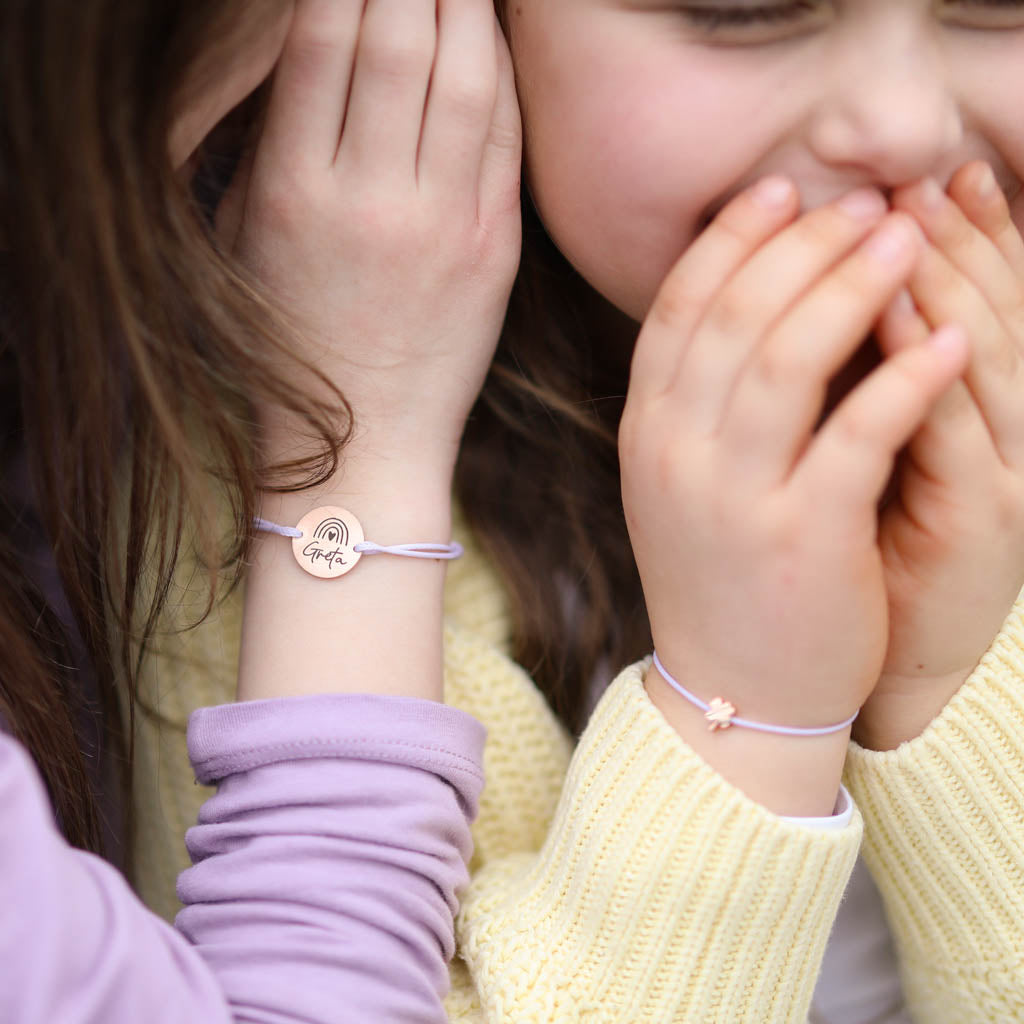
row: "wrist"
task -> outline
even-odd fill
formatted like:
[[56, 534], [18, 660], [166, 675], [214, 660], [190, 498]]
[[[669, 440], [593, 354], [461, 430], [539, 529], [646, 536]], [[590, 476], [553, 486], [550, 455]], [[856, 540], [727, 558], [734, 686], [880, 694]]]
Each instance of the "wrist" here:
[[738, 726], [711, 732], [701, 710], [678, 695], [653, 668], [646, 674], [645, 687], [651, 700], [688, 746], [727, 781], [775, 814], [790, 817], [827, 817], [833, 814], [839, 792], [850, 732], [849, 728], [822, 736], [787, 736], [760, 732]]
[[[339, 466], [334, 477], [379, 474], [399, 477], [406, 474], [421, 475], [425, 473], [451, 475], [458, 456], [464, 422], [427, 423], [422, 420], [394, 423], [371, 422], [357, 415], [350, 436], [339, 453]], [[321, 457], [324, 450], [323, 439], [311, 435], [310, 425], [286, 410], [275, 409], [261, 412], [260, 449], [264, 466], [271, 467]], [[338, 437], [349, 432], [347, 423], [340, 420], [335, 429]]]

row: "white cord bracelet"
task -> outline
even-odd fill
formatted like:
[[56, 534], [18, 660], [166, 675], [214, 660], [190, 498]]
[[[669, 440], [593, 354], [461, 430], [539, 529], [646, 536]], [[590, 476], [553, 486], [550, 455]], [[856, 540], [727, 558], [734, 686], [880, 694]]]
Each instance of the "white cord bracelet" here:
[[294, 557], [303, 570], [317, 578], [334, 579], [349, 573], [364, 555], [384, 554], [423, 559], [452, 560], [463, 555], [463, 547], [455, 541], [447, 544], [435, 543], [419, 543], [392, 545], [381, 545], [366, 540], [362, 526], [354, 514], [343, 508], [327, 506], [315, 509], [306, 514], [295, 527], [286, 527], [257, 517], [253, 523], [257, 530], [291, 538]]

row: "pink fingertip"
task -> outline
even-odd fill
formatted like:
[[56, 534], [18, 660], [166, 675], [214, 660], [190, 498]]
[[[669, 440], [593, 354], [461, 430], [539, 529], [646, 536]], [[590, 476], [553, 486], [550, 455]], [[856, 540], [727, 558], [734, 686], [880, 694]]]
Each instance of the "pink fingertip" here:
[[752, 194], [756, 203], [768, 209], [778, 209], [783, 207], [789, 202], [794, 190], [792, 182], [782, 176], [771, 176], [760, 181], [755, 187]]
[[966, 331], [958, 325], [954, 324], [945, 326], [934, 333], [930, 338], [928, 344], [935, 349], [952, 357], [960, 357], [969, 346], [969, 340]]

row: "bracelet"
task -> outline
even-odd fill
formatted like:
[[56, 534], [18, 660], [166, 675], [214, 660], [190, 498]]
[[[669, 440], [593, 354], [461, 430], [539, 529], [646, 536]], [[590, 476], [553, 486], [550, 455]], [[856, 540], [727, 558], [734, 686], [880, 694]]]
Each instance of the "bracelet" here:
[[654, 664], [667, 684], [689, 701], [705, 711], [705, 718], [709, 723], [708, 731], [724, 730], [734, 725], [768, 733], [801, 736], [817, 736], [837, 733], [851, 725], [858, 718], [859, 711], [845, 721], [837, 725], [819, 728], [798, 728], [770, 725], [736, 717], [736, 709], [732, 704], [720, 697], [714, 698], [708, 705], [686, 689], [668, 673], [655, 650], [653, 657]]
[[449, 544], [419, 543], [382, 546], [366, 540], [362, 526], [353, 513], [338, 507], [321, 507], [308, 512], [293, 529], [256, 517], [253, 526], [259, 531], [268, 532], [291, 538], [294, 557], [304, 571], [320, 579], [334, 579], [349, 573], [364, 555], [385, 554], [422, 559], [451, 560], [462, 556], [465, 549], [455, 541]]

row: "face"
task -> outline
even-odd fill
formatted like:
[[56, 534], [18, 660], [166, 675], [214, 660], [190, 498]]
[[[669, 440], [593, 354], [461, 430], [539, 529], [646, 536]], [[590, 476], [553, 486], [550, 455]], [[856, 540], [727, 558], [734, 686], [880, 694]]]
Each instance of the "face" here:
[[961, 165], [976, 157], [989, 161], [1011, 201], [1017, 226], [1024, 229], [1024, 118], [1016, 98], [1024, 94], [1024, 0], [809, 0], [510, 0], [508, 18], [526, 131], [528, 181], [539, 212], [556, 244], [592, 286], [637, 321], [643, 318], [670, 267], [720, 208], [737, 192], [773, 171], [797, 182], [805, 210], [821, 205], [860, 185], [887, 190], [931, 174], [944, 186]]
[[233, 15], [229, 39], [221, 42], [206, 62], [202, 58], [187, 76], [181, 109], [171, 130], [169, 148], [173, 164], [178, 169], [186, 167], [191, 156], [214, 127], [261, 84], [270, 75], [281, 54], [294, 12], [294, 0], [261, 0], [240, 5]]

